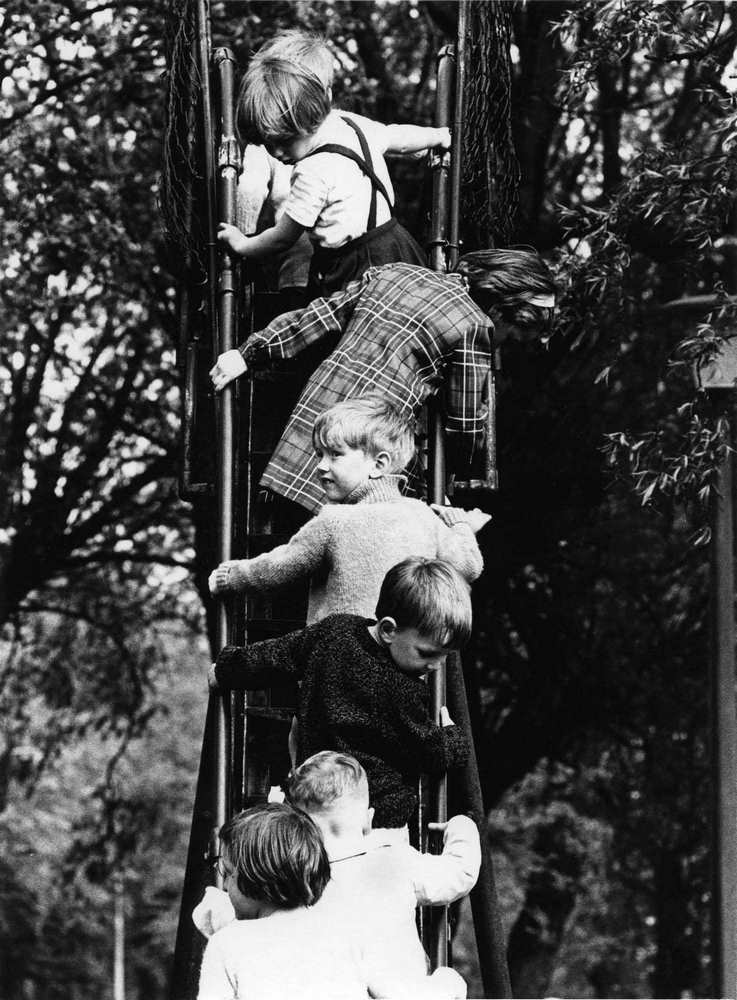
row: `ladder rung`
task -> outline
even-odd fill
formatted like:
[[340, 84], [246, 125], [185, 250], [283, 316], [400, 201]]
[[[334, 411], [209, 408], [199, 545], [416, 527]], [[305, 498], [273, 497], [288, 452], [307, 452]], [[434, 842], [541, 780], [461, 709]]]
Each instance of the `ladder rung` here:
[[294, 715], [295, 710], [292, 708], [265, 706], [255, 706], [251, 707], [247, 707], [246, 712], [247, 717], [254, 718], [259, 718], [267, 720], [272, 720], [280, 722], [291, 722]]
[[251, 532], [248, 536], [249, 542], [257, 544], [261, 542], [270, 542], [273, 548], [274, 543], [280, 544], [285, 543], [293, 536], [284, 532], [276, 532], [272, 533], [265, 531]]
[[246, 627], [251, 628], [269, 630], [283, 630], [294, 631], [304, 627], [305, 623], [304, 619], [282, 619], [272, 618], [268, 619], [262, 618], [248, 618], [246, 621]]

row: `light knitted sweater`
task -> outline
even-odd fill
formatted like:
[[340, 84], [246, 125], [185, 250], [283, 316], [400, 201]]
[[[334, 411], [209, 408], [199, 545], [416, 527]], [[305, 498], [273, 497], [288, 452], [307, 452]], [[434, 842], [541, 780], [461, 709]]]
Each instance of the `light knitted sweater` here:
[[347, 613], [372, 618], [385, 574], [393, 566], [407, 557], [441, 558], [448, 561], [470, 582], [478, 577], [483, 567], [483, 561], [473, 532], [458, 510], [458, 522], [448, 527], [423, 501], [402, 497], [398, 487], [399, 476], [386, 476], [369, 482], [353, 491], [343, 503], [326, 505], [285, 544], [251, 559], [229, 562], [228, 589], [253, 591], [277, 589], [305, 576], [310, 577], [307, 623], [313, 623], [335, 613]]

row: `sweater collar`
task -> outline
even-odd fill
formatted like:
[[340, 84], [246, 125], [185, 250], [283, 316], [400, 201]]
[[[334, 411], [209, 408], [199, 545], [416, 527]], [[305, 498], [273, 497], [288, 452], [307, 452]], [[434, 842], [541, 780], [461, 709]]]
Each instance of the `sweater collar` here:
[[343, 501], [344, 504], [373, 503], [395, 501], [401, 497], [400, 488], [406, 481], [406, 477], [401, 475], [388, 475], [375, 479], [371, 479], [355, 488]]

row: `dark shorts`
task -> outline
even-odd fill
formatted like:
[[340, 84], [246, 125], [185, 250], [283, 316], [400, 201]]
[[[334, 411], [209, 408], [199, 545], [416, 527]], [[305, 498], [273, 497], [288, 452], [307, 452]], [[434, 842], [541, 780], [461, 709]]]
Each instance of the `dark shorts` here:
[[348, 283], [361, 277], [368, 268], [385, 264], [402, 262], [427, 266], [427, 258], [419, 245], [411, 235], [396, 219], [392, 219], [337, 249], [317, 248], [312, 257], [309, 282], [310, 297], [327, 296], [344, 288]]

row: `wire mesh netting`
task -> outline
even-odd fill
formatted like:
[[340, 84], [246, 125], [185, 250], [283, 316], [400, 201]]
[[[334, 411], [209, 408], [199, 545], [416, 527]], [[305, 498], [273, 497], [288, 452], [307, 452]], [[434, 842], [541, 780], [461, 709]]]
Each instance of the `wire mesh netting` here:
[[166, 86], [166, 107], [162, 170], [160, 186], [160, 206], [168, 238], [171, 244], [174, 258], [186, 269], [205, 271], [202, 232], [197, 222], [196, 206], [200, 197], [203, 178], [201, 164], [201, 126], [198, 120], [201, 81], [196, 56], [196, 5], [190, 0], [168, 0], [167, 9], [165, 48], [167, 63]]
[[463, 153], [462, 216], [468, 228], [468, 220], [473, 220], [473, 232], [466, 232], [466, 245], [505, 246], [511, 242], [514, 231], [520, 172], [513, 141], [511, 121], [511, 5], [501, 0], [475, 0], [469, 4], [466, 43], [466, 81], [464, 143]]
[[[468, 6], [464, 147], [463, 152], [462, 217], [465, 221], [465, 245], [509, 245], [514, 230], [520, 172], [514, 148], [511, 123], [511, 8], [504, 0], [473, 0]], [[204, 271], [204, 238], [198, 220], [198, 204], [202, 198], [201, 127], [198, 111], [201, 83], [196, 55], [196, 3], [191, 0], [168, 0], [166, 49], [167, 65], [166, 118], [160, 194], [162, 216], [177, 261], [189, 269]]]

